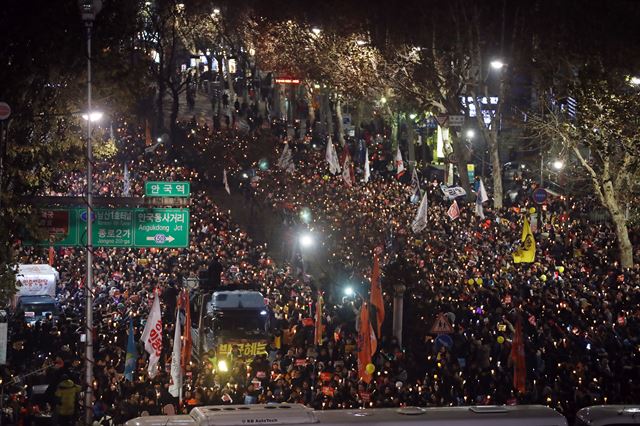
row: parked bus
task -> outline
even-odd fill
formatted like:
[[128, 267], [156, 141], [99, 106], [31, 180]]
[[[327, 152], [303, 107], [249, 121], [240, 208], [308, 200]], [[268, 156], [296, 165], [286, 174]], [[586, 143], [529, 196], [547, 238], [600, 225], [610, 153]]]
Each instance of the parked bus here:
[[125, 426], [209, 426], [292, 425], [319, 424], [325, 426], [437, 426], [567, 426], [567, 421], [560, 413], [548, 407], [539, 405], [451, 407], [433, 408], [411, 407], [397, 408], [359, 409], [315, 411], [300, 404], [282, 404], [260, 405], [227, 405], [194, 407], [188, 415], [138, 417], [127, 422]]

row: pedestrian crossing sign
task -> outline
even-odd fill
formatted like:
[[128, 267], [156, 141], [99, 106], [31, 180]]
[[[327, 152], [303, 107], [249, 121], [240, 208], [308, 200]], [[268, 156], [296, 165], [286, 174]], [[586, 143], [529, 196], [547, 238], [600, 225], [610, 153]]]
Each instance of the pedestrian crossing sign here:
[[453, 333], [453, 328], [449, 320], [444, 313], [440, 313], [437, 317], [430, 331], [431, 334], [448, 334]]

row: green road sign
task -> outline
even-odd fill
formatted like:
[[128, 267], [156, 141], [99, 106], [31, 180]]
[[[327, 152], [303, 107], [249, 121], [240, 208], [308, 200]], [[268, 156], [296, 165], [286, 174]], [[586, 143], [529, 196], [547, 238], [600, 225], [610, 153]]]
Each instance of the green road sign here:
[[[167, 208], [97, 208], [92, 211], [93, 223], [92, 230], [94, 247], [155, 247], [159, 248], [168, 247], [175, 248], [188, 246], [190, 218], [189, 209]], [[42, 212], [41, 226], [48, 230], [49, 240], [37, 242], [36, 245], [71, 246], [86, 246], [87, 218], [86, 208], [71, 208], [64, 210], [49, 209]]]
[[149, 197], [190, 197], [190, 182], [174, 182], [150, 181], [145, 183], [145, 195]]

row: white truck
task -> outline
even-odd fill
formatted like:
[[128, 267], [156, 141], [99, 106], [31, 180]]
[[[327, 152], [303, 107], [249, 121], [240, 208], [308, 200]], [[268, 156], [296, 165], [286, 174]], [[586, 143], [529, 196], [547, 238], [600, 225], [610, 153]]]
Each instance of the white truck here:
[[32, 323], [43, 319], [49, 316], [55, 317], [58, 313], [58, 304], [55, 298], [56, 294], [56, 288], [59, 281], [59, 272], [51, 266], [43, 264], [20, 264], [17, 271], [16, 278], [18, 282], [18, 292], [15, 299], [15, 307], [17, 313], [24, 313], [25, 321]]

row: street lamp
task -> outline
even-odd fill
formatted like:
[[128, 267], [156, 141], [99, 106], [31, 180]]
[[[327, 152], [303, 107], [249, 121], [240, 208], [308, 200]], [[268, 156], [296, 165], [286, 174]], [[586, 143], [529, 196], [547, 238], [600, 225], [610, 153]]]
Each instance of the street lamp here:
[[494, 60], [490, 62], [490, 66], [494, 69], [498, 70], [502, 69], [505, 65], [503, 61], [499, 60]]
[[467, 139], [473, 139], [475, 137], [475, 133], [474, 129], [467, 129], [466, 133], [465, 134]]
[[85, 120], [89, 120], [91, 122], [96, 122], [101, 120], [103, 116], [103, 113], [99, 111], [92, 111], [87, 114], [82, 114], [82, 118]]
[[354, 296], [355, 295], [355, 291], [354, 291], [353, 287], [349, 286], [345, 288], [344, 291], [345, 296], [350, 297]]
[[564, 167], [564, 162], [561, 160], [555, 160], [554, 162], [553, 160], [552, 166], [554, 169], [558, 171], [563, 169]]

